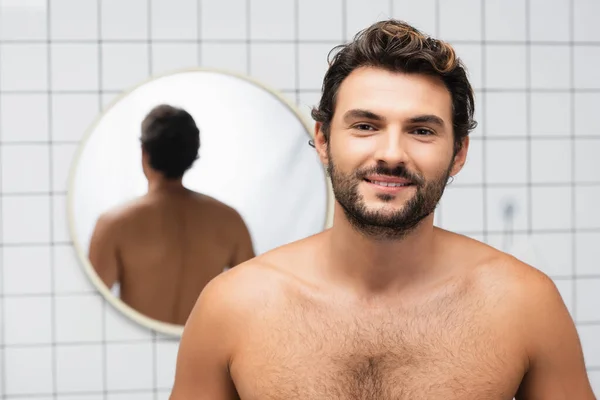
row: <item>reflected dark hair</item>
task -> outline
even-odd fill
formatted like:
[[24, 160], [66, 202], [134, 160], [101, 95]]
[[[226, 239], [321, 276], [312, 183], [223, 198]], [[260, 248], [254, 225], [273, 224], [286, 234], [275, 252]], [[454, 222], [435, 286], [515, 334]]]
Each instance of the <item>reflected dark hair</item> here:
[[430, 75], [440, 78], [448, 89], [452, 97], [454, 142], [455, 153], [461, 148], [463, 139], [478, 125], [473, 119], [474, 109], [474, 94], [468, 79], [465, 66], [448, 43], [429, 37], [410, 25], [402, 21], [391, 19], [375, 23], [356, 34], [351, 42], [334, 47], [328, 55], [329, 67], [325, 75], [322, 87], [322, 96], [319, 104], [311, 113], [314, 120], [321, 123], [325, 139], [329, 139], [331, 121], [335, 110], [336, 97], [343, 80], [354, 70], [360, 67], [373, 67], [382, 68], [388, 71]]
[[179, 179], [190, 168], [198, 157], [200, 142], [199, 130], [192, 116], [186, 110], [163, 104], [155, 107], [148, 113], [141, 125], [141, 139], [142, 147], [149, 157], [149, 164], [155, 170], [160, 172], [168, 179]]

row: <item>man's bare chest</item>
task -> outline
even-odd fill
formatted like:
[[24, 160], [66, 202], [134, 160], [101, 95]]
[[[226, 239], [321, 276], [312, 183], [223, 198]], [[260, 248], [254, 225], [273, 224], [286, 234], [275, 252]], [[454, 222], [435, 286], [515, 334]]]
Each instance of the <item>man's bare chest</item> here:
[[282, 316], [277, 320], [266, 318], [262, 321], [267, 330], [251, 331], [243, 348], [232, 363], [232, 375], [241, 400], [268, 399], [412, 399], [443, 399], [512, 400], [522, 377], [521, 357], [518, 348], [502, 337], [503, 333], [487, 323], [482, 313], [447, 309], [435, 311], [422, 309], [423, 315], [416, 313], [395, 314], [390, 312], [373, 315], [344, 313], [339, 315], [300, 310]]

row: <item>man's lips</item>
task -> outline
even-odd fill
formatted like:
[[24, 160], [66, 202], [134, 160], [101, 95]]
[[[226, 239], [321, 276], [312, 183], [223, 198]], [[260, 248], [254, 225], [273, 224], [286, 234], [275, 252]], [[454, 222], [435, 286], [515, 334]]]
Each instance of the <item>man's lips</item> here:
[[399, 177], [380, 175], [369, 175], [364, 178], [367, 182], [375, 184], [380, 184], [383, 186], [406, 186], [414, 184], [408, 179]]

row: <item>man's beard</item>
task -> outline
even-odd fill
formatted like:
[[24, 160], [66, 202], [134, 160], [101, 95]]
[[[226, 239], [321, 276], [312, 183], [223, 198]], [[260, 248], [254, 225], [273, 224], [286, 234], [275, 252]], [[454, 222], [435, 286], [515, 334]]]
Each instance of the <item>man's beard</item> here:
[[[402, 165], [392, 169], [380, 164], [373, 168], [358, 170], [350, 174], [344, 174], [338, 171], [329, 154], [328, 174], [331, 178], [334, 195], [352, 226], [357, 230], [370, 238], [378, 240], [390, 240], [403, 238], [417, 227], [421, 221], [431, 214], [437, 206], [446, 186], [451, 172], [452, 163], [448, 168], [437, 180], [426, 181], [420, 176], [409, 171]], [[392, 211], [384, 210], [368, 210], [363, 197], [359, 194], [358, 187], [369, 174], [375, 174], [402, 178], [410, 180], [416, 192], [400, 209]], [[383, 202], [390, 202], [395, 199], [394, 195], [380, 193], [376, 196]]]

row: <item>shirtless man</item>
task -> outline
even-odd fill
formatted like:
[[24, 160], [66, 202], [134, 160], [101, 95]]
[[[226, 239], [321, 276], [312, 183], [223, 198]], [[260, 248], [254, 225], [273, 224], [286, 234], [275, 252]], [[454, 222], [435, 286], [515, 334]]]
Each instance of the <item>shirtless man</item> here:
[[146, 316], [168, 323], [184, 325], [200, 293], [206, 284], [226, 268], [235, 266], [255, 256], [249, 230], [237, 211], [211, 197], [188, 190], [182, 183], [182, 177], [198, 157], [199, 143], [199, 131], [191, 115], [184, 110], [161, 104], [150, 111], [142, 123], [142, 167], [148, 182], [148, 191], [146, 195], [114, 210], [104, 213], [98, 220], [90, 243], [89, 258], [100, 278], [110, 288], [119, 281], [121, 300]]
[[336, 202], [333, 227], [321, 233], [265, 253], [214, 279], [203, 291], [187, 323], [181, 340], [171, 400], [361, 399], [459, 400], [538, 400], [594, 400], [575, 326], [553, 282], [538, 270], [484, 244], [461, 235], [434, 227], [434, 212], [450, 176], [456, 175], [465, 163], [473, 121], [473, 94], [464, 69], [449, 44], [428, 38], [405, 23], [391, 20], [374, 24], [339, 50], [325, 76], [321, 102], [315, 111], [315, 146], [331, 177]]

